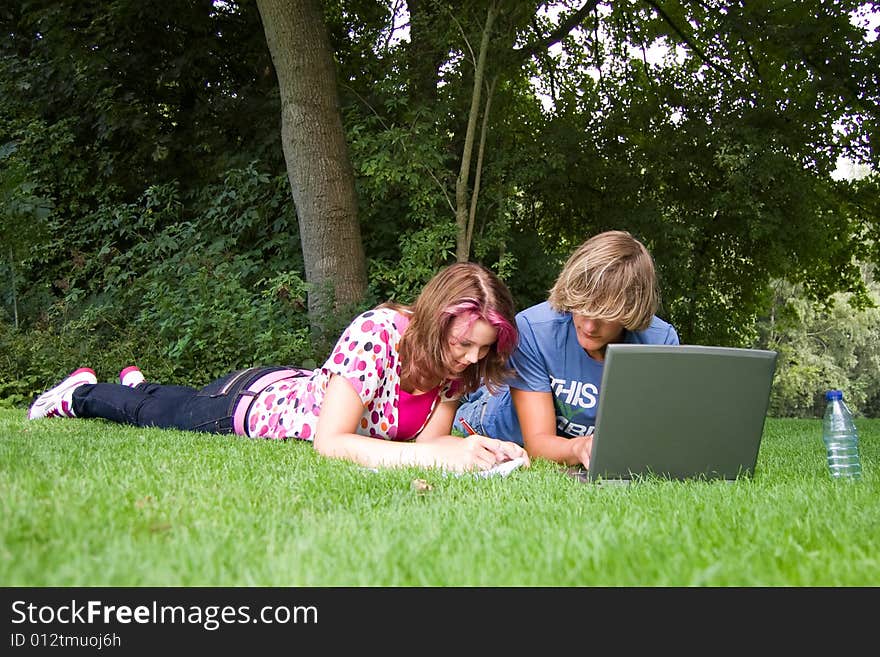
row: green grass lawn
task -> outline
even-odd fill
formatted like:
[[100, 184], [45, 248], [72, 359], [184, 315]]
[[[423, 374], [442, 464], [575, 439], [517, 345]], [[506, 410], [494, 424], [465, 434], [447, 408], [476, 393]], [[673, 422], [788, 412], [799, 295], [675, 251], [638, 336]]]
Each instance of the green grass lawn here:
[[[350, 463], [323, 459], [308, 445], [126, 427], [93, 420], [25, 420], [25, 410], [0, 410], [0, 586], [880, 586], [880, 484], [876, 472], [880, 450], [880, 420], [859, 420], [864, 477], [859, 482], [833, 482], [826, 472], [819, 420], [768, 420], [754, 478], [731, 483], [649, 480], [622, 487], [578, 483], [546, 460], [502, 478], [445, 477], [441, 472], [410, 469], [372, 473]], [[420, 477], [432, 487], [421, 492], [412, 483]]]

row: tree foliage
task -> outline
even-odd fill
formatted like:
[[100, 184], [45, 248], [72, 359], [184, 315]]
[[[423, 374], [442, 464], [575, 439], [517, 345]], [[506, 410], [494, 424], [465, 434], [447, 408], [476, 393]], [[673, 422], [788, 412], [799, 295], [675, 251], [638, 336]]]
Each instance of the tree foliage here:
[[[469, 248], [461, 217], [474, 208], [473, 253], [491, 264], [512, 263], [511, 237], [531, 235], [530, 257], [553, 269], [562, 253], [598, 230], [628, 228], [652, 247], [662, 276], [667, 314], [688, 341], [746, 345], [755, 338], [754, 321], [767, 302], [766, 283], [777, 277], [800, 282], [815, 300], [842, 290], [868, 301], [856, 262], [871, 256], [877, 215], [859, 205], [853, 185], [829, 177], [839, 155], [877, 165], [878, 48], [850, 18], [865, 3], [705, 3], [695, 2], [575, 3], [552, 15], [537, 3], [498, 3], [485, 1], [460, 7], [441, 2], [412, 2], [410, 41], [390, 48], [392, 14], [373, 14], [369, 29], [349, 30], [345, 34], [369, 34], [376, 46], [363, 74], [348, 68], [344, 55], [355, 47], [337, 47], [344, 76], [343, 103], [362, 201], [368, 250], [384, 278], [398, 263], [394, 235], [410, 236], [456, 218], [457, 257]], [[485, 152], [478, 169], [472, 154], [486, 106], [471, 107], [480, 75], [493, 105], [481, 134]], [[464, 201], [460, 182], [469, 163], [471, 181], [482, 181]], [[516, 290], [522, 304], [540, 299], [545, 290]], [[647, 56], [659, 47], [667, 49], [664, 58]], [[479, 47], [488, 25], [493, 39]], [[335, 45], [346, 42], [346, 36], [336, 31]], [[393, 228], [381, 218], [399, 216]]]
[[[324, 154], [351, 167], [352, 180], [331, 194], [353, 196], [365, 254], [349, 249], [351, 262], [366, 259], [367, 285], [361, 305], [392, 298], [408, 302], [437, 268], [462, 256], [481, 261], [505, 276], [520, 307], [542, 300], [569, 251], [601, 229], [629, 229], [652, 249], [661, 278], [664, 317], [675, 323], [686, 342], [746, 346], [757, 344], [779, 280], [792, 284], [808, 305], [844, 295], [861, 309], [875, 302], [859, 266], [880, 261], [879, 179], [835, 180], [831, 175], [841, 155], [879, 170], [880, 40], [859, 25], [879, 3], [839, 0], [734, 2], [637, 0], [633, 2], [490, 0], [455, 3], [442, 0], [323, 0], [321, 7], [347, 149]], [[165, 320], [147, 321], [152, 305], [213, 314], [245, 330], [211, 303], [216, 284], [239, 303], [257, 303], [259, 322], [276, 340], [283, 320], [302, 328], [305, 310], [295, 305], [278, 315], [256, 301], [281, 276], [290, 290], [317, 280], [305, 265], [298, 238], [304, 217], [320, 246], [323, 215], [288, 203], [260, 219], [227, 194], [266, 203], [250, 183], [264, 175], [275, 182], [285, 171], [281, 129], [278, 62], [302, 63], [305, 40], [279, 38], [274, 63], [255, 2], [188, 0], [167, 5], [121, 1], [33, 0], [0, 6], [0, 163], [2, 319], [16, 341], [20, 331], [59, 336], [95, 307], [112, 313], [119, 332], [154, 330]], [[201, 345], [205, 355], [229, 337], [220, 326], [169, 315], [177, 333], [153, 332], [154, 353], [179, 358], [167, 345]], [[174, 210], [145, 214], [150, 199], [174, 197]], [[156, 271], [171, 279], [160, 292], [132, 285], [138, 277], [160, 287]], [[198, 247], [224, 265], [193, 264]], [[228, 353], [211, 362], [237, 366], [241, 353]], [[128, 252], [139, 254], [137, 271], [123, 266]], [[126, 278], [106, 273], [111, 264], [134, 274]], [[321, 191], [306, 179], [299, 184], [312, 196]], [[51, 372], [38, 358], [32, 367]]]
[[757, 345], [778, 352], [777, 366], [769, 411], [775, 416], [821, 417], [825, 406], [824, 391], [831, 389], [843, 389], [848, 406], [857, 414], [875, 418], [880, 414], [880, 351], [876, 348], [880, 337], [880, 288], [874, 280], [869, 283], [869, 293], [874, 306], [864, 309], [855, 309], [845, 294], [837, 293], [825, 304], [816, 304], [804, 296], [802, 288], [777, 279], [771, 286], [774, 294], [771, 311], [758, 322], [759, 338]]

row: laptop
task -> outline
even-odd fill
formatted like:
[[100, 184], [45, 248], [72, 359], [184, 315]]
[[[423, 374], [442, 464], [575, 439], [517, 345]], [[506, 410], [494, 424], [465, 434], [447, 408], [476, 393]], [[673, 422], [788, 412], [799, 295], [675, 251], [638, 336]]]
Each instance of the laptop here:
[[733, 480], [753, 475], [760, 445], [777, 358], [776, 351], [709, 346], [673, 345], [612, 344], [607, 347], [589, 469], [573, 469], [568, 472], [580, 480], [625, 483], [637, 477], [652, 475], [676, 480], [691, 479]]

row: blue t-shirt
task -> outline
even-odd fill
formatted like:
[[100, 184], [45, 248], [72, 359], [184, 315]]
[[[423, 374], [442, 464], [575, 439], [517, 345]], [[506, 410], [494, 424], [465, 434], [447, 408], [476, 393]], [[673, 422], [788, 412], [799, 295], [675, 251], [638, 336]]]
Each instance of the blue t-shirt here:
[[[519, 335], [519, 343], [510, 360], [516, 374], [509, 381], [509, 386], [517, 389], [552, 393], [557, 419], [557, 435], [565, 437], [588, 435], [593, 432], [604, 363], [593, 359], [579, 344], [571, 314], [558, 312], [551, 308], [548, 302], [543, 302], [518, 313], [516, 319]], [[522, 445], [523, 439], [509, 390], [506, 386], [493, 396], [483, 387], [467, 397], [456, 418], [464, 417], [478, 432], [488, 436], [512, 441]], [[677, 332], [671, 325], [655, 316], [650, 326], [644, 331], [625, 331], [623, 342], [650, 344], [680, 344]], [[455, 427], [461, 429], [461, 423], [456, 419]]]

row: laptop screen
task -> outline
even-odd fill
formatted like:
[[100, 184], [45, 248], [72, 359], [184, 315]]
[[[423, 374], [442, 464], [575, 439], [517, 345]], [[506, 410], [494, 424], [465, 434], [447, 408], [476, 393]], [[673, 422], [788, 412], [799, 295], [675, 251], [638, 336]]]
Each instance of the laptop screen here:
[[588, 476], [589, 480], [604, 479], [626, 479], [650, 474], [676, 479], [697, 478], [730, 479], [753, 475], [764, 426], [777, 356], [776, 351], [689, 345], [612, 344], [607, 349]]

